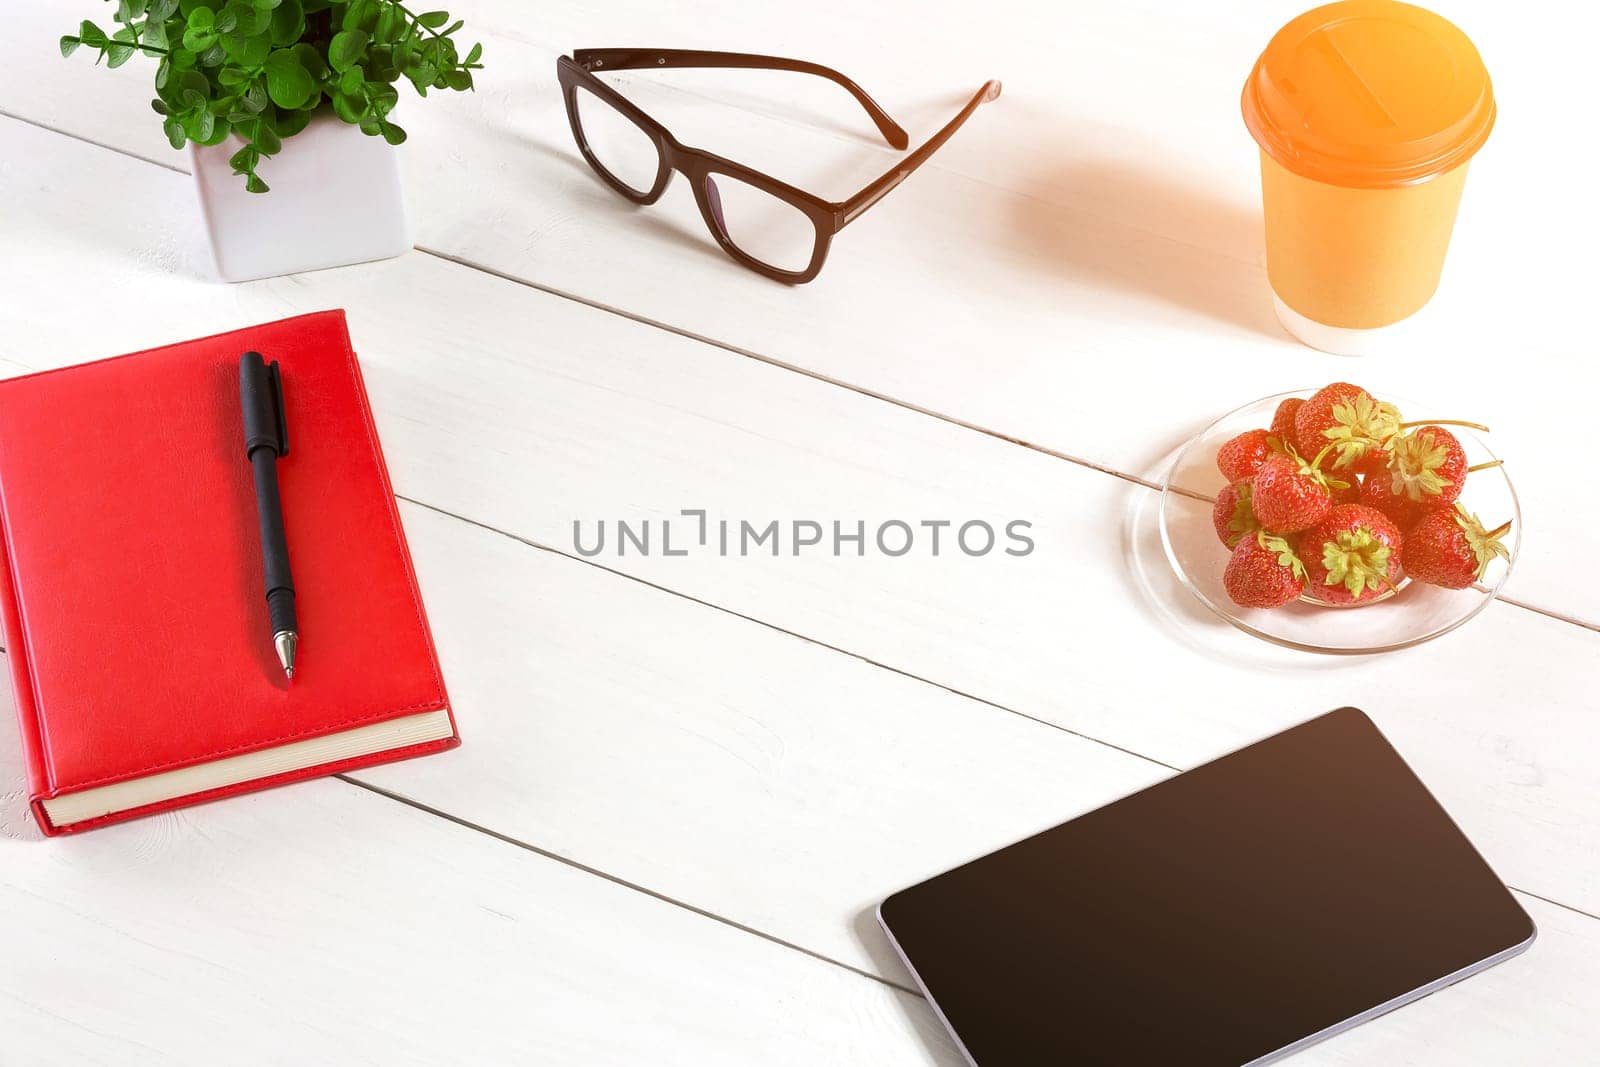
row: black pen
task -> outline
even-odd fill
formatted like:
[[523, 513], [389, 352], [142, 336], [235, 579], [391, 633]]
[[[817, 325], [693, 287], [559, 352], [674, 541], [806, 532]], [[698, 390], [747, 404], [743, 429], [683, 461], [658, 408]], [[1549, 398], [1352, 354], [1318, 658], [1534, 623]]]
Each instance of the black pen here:
[[282, 382], [277, 361], [267, 365], [261, 355], [254, 351], [245, 353], [240, 361], [240, 390], [246, 453], [253, 470], [268, 611], [275, 650], [288, 679], [294, 676], [299, 635], [295, 609], [295, 595], [286, 542], [276, 465], [278, 459], [289, 454]]

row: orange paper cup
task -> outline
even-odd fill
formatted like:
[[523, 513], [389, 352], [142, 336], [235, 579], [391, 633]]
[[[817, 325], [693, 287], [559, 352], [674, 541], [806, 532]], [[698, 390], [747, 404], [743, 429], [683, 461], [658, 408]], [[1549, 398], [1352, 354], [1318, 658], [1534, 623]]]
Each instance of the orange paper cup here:
[[1315, 348], [1342, 354], [1363, 354], [1378, 345], [1386, 328], [1422, 309], [1437, 287], [1470, 159], [1487, 138], [1496, 116], [1490, 78], [1474, 46], [1460, 30], [1437, 14], [1394, 0], [1343, 0], [1306, 12], [1283, 27], [1268, 44], [1243, 88], [1243, 119], [1260, 148], [1268, 272], [1280, 320], [1291, 334]]

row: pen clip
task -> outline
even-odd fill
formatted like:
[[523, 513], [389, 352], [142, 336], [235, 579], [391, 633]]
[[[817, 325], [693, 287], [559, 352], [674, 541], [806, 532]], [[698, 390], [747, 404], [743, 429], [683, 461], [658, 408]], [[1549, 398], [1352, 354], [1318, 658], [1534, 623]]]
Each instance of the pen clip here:
[[278, 362], [267, 363], [258, 352], [250, 351], [243, 354], [240, 363], [241, 401], [246, 457], [250, 456], [258, 449], [269, 446], [278, 458], [288, 455], [289, 445], [283, 386]]
[[286, 417], [283, 386], [278, 362], [275, 360], [266, 366], [270, 386], [278, 440], [278, 454], [280, 458], [288, 456], [290, 448]]

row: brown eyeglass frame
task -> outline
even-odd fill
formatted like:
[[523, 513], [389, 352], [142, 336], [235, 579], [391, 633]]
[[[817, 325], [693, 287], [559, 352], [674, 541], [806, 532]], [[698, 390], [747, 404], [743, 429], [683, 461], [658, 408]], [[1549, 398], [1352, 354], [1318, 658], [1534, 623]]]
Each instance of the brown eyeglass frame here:
[[[557, 72], [573, 134], [582, 154], [605, 184], [640, 206], [655, 203], [668, 187], [673, 171], [680, 171], [691, 183], [696, 201], [707, 225], [723, 250], [739, 263], [767, 277], [790, 284], [803, 284], [818, 276], [834, 236], [929, 159], [958, 130], [981, 104], [995, 100], [1002, 90], [999, 81], [988, 81], [950, 122], [889, 171], [843, 202], [831, 202], [737, 162], [679, 143], [667, 129], [596, 76], [596, 72], [633, 69], [718, 68], [782, 70], [820, 76], [839, 84], [861, 104], [891, 147], [905, 150], [910, 137], [861, 87], [838, 71], [805, 61], [762, 55], [708, 51], [627, 49], [582, 49], [557, 59]], [[817, 230], [811, 262], [801, 271], [783, 271], [745, 253], [729, 238], [708, 180], [712, 174], [723, 174], [769, 193], [805, 213]], [[656, 146], [660, 165], [652, 188], [640, 194], [611, 174], [590, 149], [579, 118], [576, 92], [581, 85], [645, 132]]]

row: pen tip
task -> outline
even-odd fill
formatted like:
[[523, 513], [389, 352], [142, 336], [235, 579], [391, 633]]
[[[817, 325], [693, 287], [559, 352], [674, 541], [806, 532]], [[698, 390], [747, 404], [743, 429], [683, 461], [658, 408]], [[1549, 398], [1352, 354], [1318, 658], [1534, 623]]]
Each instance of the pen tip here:
[[278, 657], [288, 679], [292, 680], [295, 672], [296, 656], [298, 637], [297, 633], [290, 631], [282, 631], [274, 635], [274, 644]]

